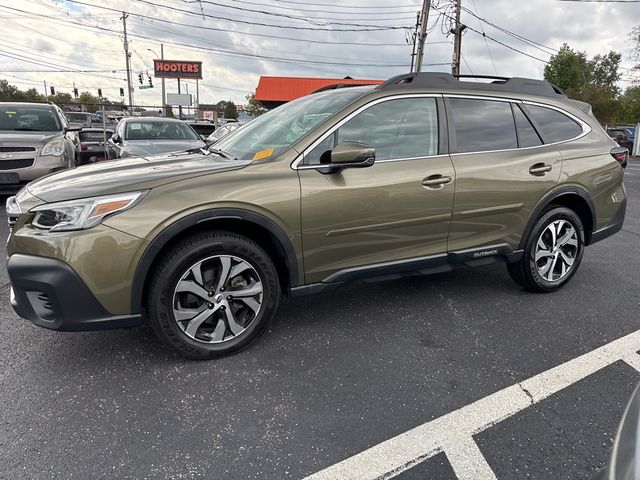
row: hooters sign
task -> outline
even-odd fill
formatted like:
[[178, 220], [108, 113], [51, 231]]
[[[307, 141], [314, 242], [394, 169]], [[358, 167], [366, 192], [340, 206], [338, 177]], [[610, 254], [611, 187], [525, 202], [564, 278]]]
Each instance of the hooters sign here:
[[177, 78], [202, 79], [202, 62], [196, 61], [186, 61], [168, 60], [154, 59], [154, 76], [157, 78]]

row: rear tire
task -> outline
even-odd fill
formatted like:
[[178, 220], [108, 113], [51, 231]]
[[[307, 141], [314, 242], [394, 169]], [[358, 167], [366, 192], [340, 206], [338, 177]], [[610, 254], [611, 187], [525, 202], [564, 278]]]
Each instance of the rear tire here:
[[280, 287], [276, 268], [268, 254], [257, 244], [245, 237], [234, 233], [221, 231], [210, 231], [192, 235], [179, 242], [166, 253], [152, 273], [147, 291], [146, 311], [151, 325], [159, 338], [183, 357], [204, 360], [235, 353], [247, 347], [263, 333], [276, 311], [280, 295]]
[[527, 240], [522, 258], [517, 262], [508, 264], [508, 271], [513, 280], [527, 290], [537, 292], [552, 292], [566, 284], [575, 274], [581, 262], [584, 251], [585, 241], [584, 227], [580, 218], [573, 210], [565, 207], [555, 207], [544, 213], [535, 224]]

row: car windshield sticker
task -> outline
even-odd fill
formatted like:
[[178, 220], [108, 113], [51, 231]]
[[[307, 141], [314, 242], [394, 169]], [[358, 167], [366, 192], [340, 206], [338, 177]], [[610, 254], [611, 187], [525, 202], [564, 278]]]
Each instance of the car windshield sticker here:
[[274, 148], [269, 148], [271, 149], [266, 149], [258, 152], [254, 155], [253, 160], [258, 160], [266, 158], [272, 155], [274, 151]]

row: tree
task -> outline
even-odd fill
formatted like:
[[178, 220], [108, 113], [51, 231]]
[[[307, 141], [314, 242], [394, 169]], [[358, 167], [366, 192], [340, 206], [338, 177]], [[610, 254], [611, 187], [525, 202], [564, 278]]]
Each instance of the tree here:
[[616, 84], [621, 78], [621, 73], [618, 71], [622, 57], [621, 53], [611, 51], [605, 55], [596, 55], [589, 63], [589, 82], [599, 86], [615, 89], [617, 93], [620, 93]]
[[34, 102], [38, 103], [45, 102], [45, 98], [43, 94], [39, 93], [36, 88], [31, 88], [23, 92], [20, 92], [21, 101], [30, 102]]
[[230, 101], [221, 101], [216, 104], [217, 111], [223, 115], [227, 119], [237, 119], [238, 115], [237, 109], [234, 103]]
[[9, 84], [8, 80], [0, 80], [0, 101], [15, 101], [18, 93], [19, 92], [18, 88], [13, 85]]
[[630, 86], [620, 98], [620, 108], [622, 116], [621, 123], [634, 124], [640, 123], [640, 86]]
[[78, 98], [78, 102], [82, 104], [86, 109], [87, 112], [93, 113], [100, 109], [102, 103], [101, 99], [87, 91], [82, 91]]
[[74, 103], [74, 100], [70, 93], [66, 93], [59, 92], [54, 95], [49, 95], [48, 100], [59, 105], [64, 105]]
[[566, 91], [578, 89], [589, 82], [589, 75], [590, 67], [585, 52], [573, 51], [565, 42], [556, 55], [551, 56], [549, 63], [544, 67], [544, 78], [562, 89]]
[[261, 115], [267, 111], [265, 107], [259, 102], [255, 98], [255, 94], [249, 94], [246, 96], [247, 102], [245, 106], [245, 112], [254, 117]]

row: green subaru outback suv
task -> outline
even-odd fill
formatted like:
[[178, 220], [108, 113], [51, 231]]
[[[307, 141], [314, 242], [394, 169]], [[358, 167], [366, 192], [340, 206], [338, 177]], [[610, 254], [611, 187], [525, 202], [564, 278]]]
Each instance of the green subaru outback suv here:
[[626, 202], [623, 175], [628, 153], [612, 141], [593, 116], [589, 105], [571, 100], [550, 83], [520, 78], [496, 79], [491, 83], [463, 81], [446, 74], [403, 74], [377, 86], [343, 88], [317, 92], [270, 111], [216, 144], [215, 148], [106, 162], [57, 173], [33, 182], [6, 202], [12, 232], [8, 244], [12, 305], [18, 314], [39, 326], [66, 331], [132, 327], [148, 322], [162, 340], [186, 357], [204, 359], [239, 351], [257, 338], [275, 314], [282, 294], [294, 296], [340, 288], [346, 282], [367, 277], [394, 277], [405, 274], [443, 272], [459, 266], [505, 262], [513, 279], [525, 289], [542, 292], [557, 290], [575, 275], [587, 246], [622, 229]]

